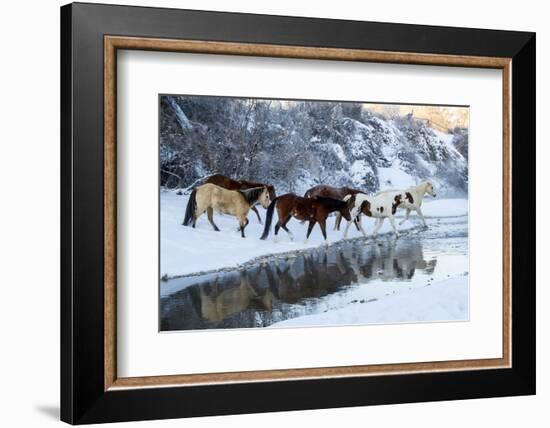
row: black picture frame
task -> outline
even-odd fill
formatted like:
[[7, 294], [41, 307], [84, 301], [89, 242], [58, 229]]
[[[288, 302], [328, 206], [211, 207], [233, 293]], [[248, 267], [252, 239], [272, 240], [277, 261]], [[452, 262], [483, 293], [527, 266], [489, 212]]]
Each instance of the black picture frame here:
[[[259, 15], [75, 3], [61, 7], [61, 420], [77, 424], [355, 406], [535, 394], [535, 97], [535, 33]], [[501, 57], [512, 58], [512, 205], [523, 209], [512, 211], [512, 368], [442, 372], [356, 377], [118, 390], [104, 390], [104, 242], [104, 153], [103, 148], [104, 124], [104, 35], [110, 35], [359, 49], [436, 54]]]

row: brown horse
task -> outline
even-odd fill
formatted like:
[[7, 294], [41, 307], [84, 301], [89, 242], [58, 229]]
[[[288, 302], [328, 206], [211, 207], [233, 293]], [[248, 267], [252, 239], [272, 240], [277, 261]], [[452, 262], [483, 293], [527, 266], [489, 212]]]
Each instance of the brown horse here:
[[348, 187], [336, 187], [325, 185], [317, 185], [308, 190], [304, 195], [305, 198], [312, 198], [320, 196], [323, 197], [336, 199], [343, 200], [345, 196], [360, 193], [362, 193], [362, 191]]
[[[210, 183], [224, 188], [230, 190], [238, 190], [255, 188], [260, 187], [266, 187], [269, 193], [270, 200], [274, 200], [276, 196], [275, 190], [273, 185], [244, 180], [234, 180], [226, 176], [219, 174], [214, 174], [206, 179], [205, 183]], [[250, 209], [255, 212], [257, 216], [260, 223], [262, 223], [261, 218], [258, 211], [253, 205]]]
[[183, 225], [191, 225], [195, 228], [197, 219], [206, 211], [209, 220], [215, 231], [220, 231], [213, 219], [214, 210], [224, 214], [228, 214], [237, 217], [242, 237], [245, 237], [244, 230], [248, 223], [247, 216], [251, 207], [258, 203], [267, 209], [270, 201], [268, 191], [266, 187], [261, 187], [243, 190], [232, 191], [212, 184], [208, 183], [194, 189], [190, 196], [187, 206]]
[[337, 199], [321, 197], [311, 198], [304, 198], [291, 193], [280, 196], [272, 201], [267, 211], [266, 222], [263, 233], [260, 239], [266, 239], [269, 233], [274, 210], [277, 207], [278, 221], [275, 227], [275, 236], [281, 227], [292, 237], [292, 233], [288, 230], [286, 226], [291, 217], [304, 221], [308, 220], [309, 224], [306, 237], [308, 239], [315, 224], [318, 222], [325, 240], [327, 239], [326, 230], [326, 220], [329, 213], [336, 211], [340, 212], [348, 221], [351, 221], [350, 211], [350, 207], [348, 203]]

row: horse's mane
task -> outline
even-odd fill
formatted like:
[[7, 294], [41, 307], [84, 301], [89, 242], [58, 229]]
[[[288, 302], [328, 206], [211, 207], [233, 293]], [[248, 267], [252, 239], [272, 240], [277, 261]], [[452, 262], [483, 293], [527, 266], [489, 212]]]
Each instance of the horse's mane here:
[[340, 209], [346, 206], [347, 205], [344, 201], [337, 199], [326, 197], [318, 196], [314, 198], [314, 199], [320, 202], [325, 206], [335, 209]]
[[257, 188], [246, 189], [242, 189], [238, 190], [238, 191], [249, 205], [253, 205], [258, 199], [263, 191], [264, 191], [265, 187], [255, 187]]
[[272, 184], [257, 182], [245, 180], [239, 180], [239, 182], [241, 186], [241, 188], [245, 189], [249, 189], [259, 187], [266, 187], [269, 193], [272, 189], [274, 193], [275, 188]]

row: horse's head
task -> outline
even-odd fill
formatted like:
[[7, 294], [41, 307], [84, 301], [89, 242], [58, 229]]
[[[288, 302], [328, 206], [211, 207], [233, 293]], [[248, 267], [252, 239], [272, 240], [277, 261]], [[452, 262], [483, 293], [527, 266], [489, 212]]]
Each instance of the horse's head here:
[[269, 193], [269, 196], [270, 200], [274, 200], [276, 198], [276, 194], [275, 189], [273, 185], [267, 184], [266, 186]]
[[436, 197], [436, 194], [432, 183], [428, 181], [426, 182], [425, 183], [425, 192], [433, 197]]
[[244, 198], [249, 205], [251, 207], [259, 203], [263, 207], [267, 209], [270, 203], [270, 199], [268, 190], [266, 186], [259, 186], [257, 187], [237, 190]]
[[262, 191], [259, 197], [258, 201], [261, 205], [262, 207], [266, 209], [269, 207], [270, 201], [270, 191], [269, 193], [268, 187], [264, 186]]

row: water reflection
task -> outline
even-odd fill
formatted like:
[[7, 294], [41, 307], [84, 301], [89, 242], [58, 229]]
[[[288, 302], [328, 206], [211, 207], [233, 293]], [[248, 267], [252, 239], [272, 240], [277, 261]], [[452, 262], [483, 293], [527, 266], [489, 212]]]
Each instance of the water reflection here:
[[414, 239], [380, 242], [348, 241], [326, 248], [308, 250], [292, 256], [281, 256], [243, 270], [187, 278], [191, 283], [179, 291], [161, 298], [160, 306], [161, 320], [161, 331], [190, 329], [263, 327], [282, 320], [321, 310], [318, 304], [322, 297], [344, 292], [356, 284], [363, 286], [373, 281], [400, 281], [406, 286], [415, 275], [433, 275], [438, 260], [433, 256], [425, 260], [422, 240]]

